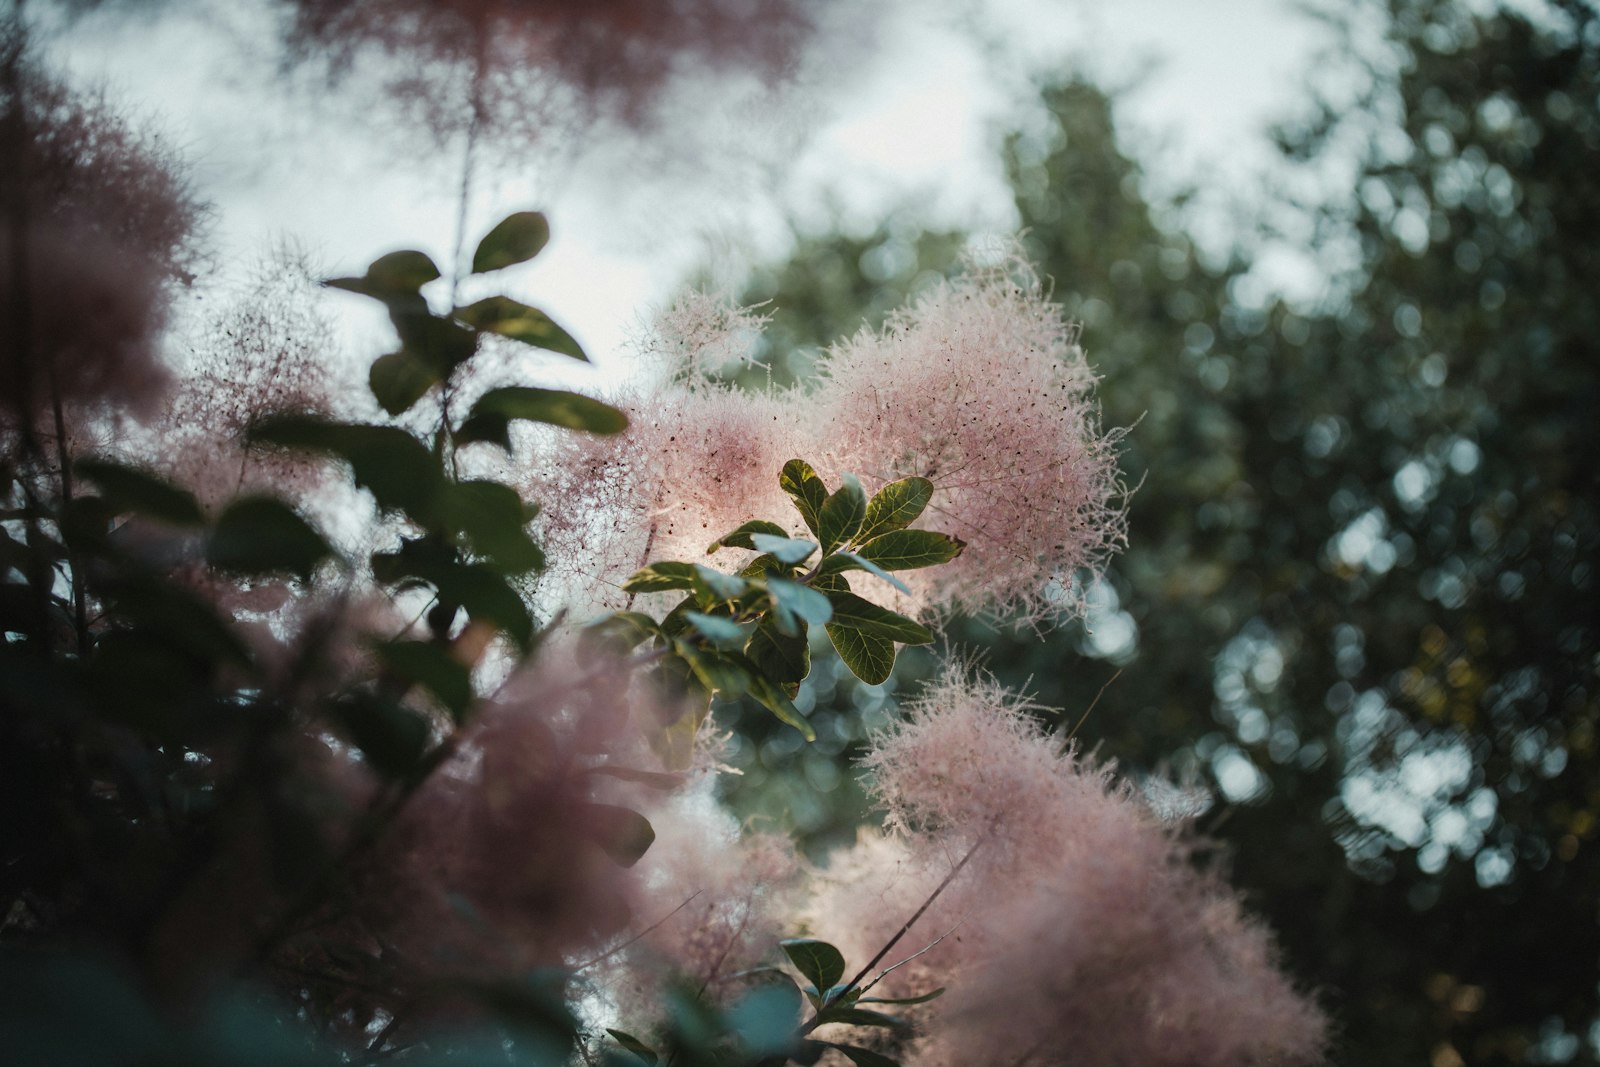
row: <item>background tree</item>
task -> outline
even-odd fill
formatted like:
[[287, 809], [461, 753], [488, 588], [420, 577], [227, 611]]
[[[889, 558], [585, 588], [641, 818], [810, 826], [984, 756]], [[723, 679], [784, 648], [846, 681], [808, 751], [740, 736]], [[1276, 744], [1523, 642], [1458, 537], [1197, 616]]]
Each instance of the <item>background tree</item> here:
[[[1356, 15], [1339, 24], [1344, 97], [1331, 96], [1279, 134], [1291, 176], [1270, 213], [1310, 232], [1327, 294], [1314, 307], [1254, 298], [1247, 253], [1216, 265], [1145, 198], [1138, 164], [1118, 147], [1112, 101], [1072, 80], [1042, 94], [1047, 123], [1006, 139], [1005, 161], [1032, 252], [1082, 326], [1108, 424], [1131, 426], [1122, 458], [1131, 483], [1130, 547], [1083, 625], [1067, 626], [1041, 641], [972, 619], [964, 633], [1010, 681], [1076, 721], [1119, 665], [1130, 667], [1106, 691], [1079, 735], [1127, 763], [1179, 779], [1197, 772], [1229, 803], [1211, 826], [1282, 936], [1292, 962], [1323, 989], [1343, 1026], [1339, 1061], [1350, 1064], [1597, 1062], [1596, 193], [1589, 171], [1599, 137], [1600, 19], [1590, 6], [1555, 2], [1535, 15], [1495, 9], [1479, 16], [1432, 0], [1367, 3], [1384, 30], [1382, 48], [1356, 51]], [[751, 299], [770, 299], [779, 330], [803, 344], [825, 345], [848, 315], [940, 268], [951, 234], [923, 241], [904, 226], [866, 238], [808, 236], [791, 262], [756, 276]], [[785, 747], [753, 737], [740, 790], [748, 811], [781, 812]], [[816, 693], [848, 752], [862, 714], [886, 698], [874, 690]], [[819, 840], [845, 835], [856, 799], [846, 788], [832, 809], [797, 809]], [[1332, 175], [1354, 195], [1309, 200], [1291, 189], [1326, 187]]]

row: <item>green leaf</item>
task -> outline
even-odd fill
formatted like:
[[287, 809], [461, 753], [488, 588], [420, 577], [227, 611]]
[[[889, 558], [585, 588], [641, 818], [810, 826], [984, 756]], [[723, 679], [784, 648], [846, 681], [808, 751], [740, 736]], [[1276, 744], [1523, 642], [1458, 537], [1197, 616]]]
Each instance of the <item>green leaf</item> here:
[[792, 497], [795, 505], [807, 526], [814, 534], [819, 533], [819, 515], [829, 495], [824, 483], [809, 464], [799, 459], [792, 459], [785, 464], [780, 474], [780, 487]]
[[815, 731], [783, 690], [758, 672], [754, 672], [749, 683], [749, 694], [781, 721], [799, 731], [807, 742], [815, 741]]
[[485, 440], [500, 443], [507, 441], [507, 426], [510, 420], [521, 419], [601, 434], [615, 434], [628, 426], [627, 416], [619, 410], [598, 400], [568, 391], [514, 386], [490, 390], [475, 403], [455, 436], [461, 442]]
[[618, 866], [631, 867], [648, 851], [656, 836], [652, 826], [644, 816], [630, 809], [606, 804], [587, 804], [584, 816], [589, 822], [595, 841]]
[[932, 631], [918, 622], [848, 592], [830, 592], [825, 594], [833, 609], [833, 626], [854, 630], [877, 637], [908, 644], [930, 644], [935, 639]]
[[730, 697], [749, 691], [755, 672], [749, 661], [739, 654], [699, 647], [682, 639], [673, 642], [674, 650], [690, 668], [703, 686], [714, 693]]
[[907, 528], [923, 513], [931, 499], [934, 489], [933, 482], [921, 477], [909, 477], [886, 484], [874, 495], [868, 504], [864, 522], [856, 537], [859, 542], [866, 542], [886, 532]]
[[498, 570], [485, 564], [456, 564], [437, 573], [433, 579], [442, 599], [459, 604], [474, 621], [488, 622], [507, 635], [524, 653], [531, 648], [534, 635], [533, 619], [521, 596]]
[[859, 553], [862, 558], [890, 571], [913, 569], [943, 564], [959, 556], [966, 544], [959, 539], [936, 531], [904, 529], [884, 533], [861, 547]]
[[778, 613], [779, 630], [788, 634], [792, 628], [784, 625], [784, 613], [788, 613], [810, 625], [823, 625], [829, 622], [833, 615], [833, 608], [827, 596], [799, 583], [775, 577], [767, 579], [767, 587]]
[[665, 720], [660, 731], [649, 736], [649, 743], [669, 769], [686, 771], [692, 763], [695, 740], [701, 725], [709, 713], [712, 692], [702, 684], [684, 659], [674, 656], [662, 660], [648, 676], [663, 706], [676, 712]]
[[724, 547], [756, 549], [751, 535], [757, 533], [777, 538], [788, 538], [788, 532], [778, 524], [764, 520], [753, 520], [744, 523], [736, 529], [713, 542], [706, 550], [707, 554], [711, 554]]
[[654, 1067], [660, 1061], [657, 1053], [642, 1041], [628, 1033], [607, 1027], [606, 1032], [626, 1050], [643, 1060], [650, 1067]]
[[495, 333], [531, 346], [562, 354], [581, 361], [587, 361], [586, 353], [576, 340], [544, 312], [504, 296], [493, 296], [454, 310], [455, 318], [474, 328]]
[[420, 358], [411, 349], [404, 349], [382, 356], [374, 361], [369, 372], [369, 388], [381, 407], [390, 415], [399, 415], [410, 409], [418, 400], [444, 379], [428, 362]]
[[384, 511], [402, 510], [424, 526], [432, 525], [437, 516], [437, 504], [444, 482], [437, 457], [410, 433], [396, 427], [331, 422], [308, 416], [286, 416], [260, 423], [250, 431], [250, 440], [337, 455], [349, 464], [355, 484], [367, 488]]
[[530, 517], [530, 509], [515, 489], [493, 480], [469, 480], [446, 484], [442, 502], [444, 520], [464, 534], [478, 554], [491, 558], [510, 573], [522, 573], [543, 568], [544, 554], [525, 530]]
[[371, 263], [361, 278], [338, 278], [326, 280], [324, 285], [380, 299], [395, 295], [414, 294], [425, 285], [441, 277], [440, 271], [427, 254], [413, 250], [401, 250], [384, 255]]
[[755, 557], [738, 572], [740, 577], [751, 578], [763, 577], [774, 574], [781, 576], [792, 576], [795, 570], [792, 566], [785, 564], [772, 554], [768, 553]]
[[490, 272], [533, 259], [546, 245], [551, 237], [548, 221], [542, 213], [530, 211], [514, 213], [492, 228], [479, 244], [474, 254], [472, 268], [474, 274]]
[[580, 656], [589, 663], [603, 651], [626, 653], [661, 632], [660, 627], [653, 618], [640, 612], [622, 611], [601, 618], [585, 626], [579, 634], [578, 645]]
[[746, 643], [746, 629], [725, 616], [715, 616], [692, 611], [684, 613], [691, 625], [704, 637], [715, 646], [736, 650], [741, 649]]
[[890, 639], [842, 626], [828, 624], [826, 631], [834, 647], [845, 664], [859, 679], [869, 684], [879, 684], [888, 678], [892, 671], [896, 653], [894, 642]]
[[797, 1030], [801, 1002], [799, 993], [791, 981], [786, 980], [781, 984], [767, 984], [752, 990], [737, 1001], [727, 1010], [727, 1023], [747, 1062], [763, 1062], [780, 1057], [786, 1058], [798, 1040]]
[[749, 583], [746, 579], [736, 575], [729, 575], [695, 563], [694, 568], [699, 587], [716, 603], [735, 600], [744, 595], [749, 589]]
[[824, 990], [838, 984], [844, 973], [845, 961], [841, 952], [829, 942], [807, 938], [780, 940], [780, 947], [799, 972], [818, 990]]
[[334, 717], [343, 724], [352, 741], [379, 772], [392, 777], [405, 777], [416, 770], [426, 750], [430, 735], [429, 726], [423, 717], [396, 702], [372, 694], [358, 692], [347, 695], [331, 707]]
[[697, 575], [694, 564], [675, 561], [657, 561], [636, 572], [623, 583], [622, 590], [631, 594], [650, 593], [681, 589], [686, 590], [693, 589]]
[[865, 495], [857, 479], [852, 475], [845, 475], [840, 489], [828, 497], [819, 513], [817, 534], [824, 554], [831, 552], [838, 545], [850, 542], [860, 528], [865, 517], [867, 505]]
[[219, 518], [207, 542], [205, 553], [208, 564], [220, 570], [251, 574], [286, 571], [308, 581], [317, 564], [334, 554], [333, 550], [322, 536], [289, 506], [274, 498], [258, 496], [243, 498], [232, 503]]
[[73, 473], [98, 485], [105, 500], [119, 513], [129, 512], [141, 514], [179, 526], [190, 526], [202, 524], [205, 518], [193, 494], [161, 478], [140, 469], [105, 459], [85, 459], [72, 462]]
[[817, 544], [811, 541], [780, 536], [755, 531], [751, 536], [753, 547], [785, 564], [799, 564], [817, 550]]
[[877, 1003], [895, 1005], [912, 1005], [926, 1003], [938, 998], [946, 992], [946, 987], [940, 987], [928, 993], [918, 996], [902, 998], [861, 997], [858, 1003]]
[[858, 1067], [900, 1067], [899, 1062], [877, 1052], [862, 1047], [833, 1042], [822, 1042], [822, 1044], [840, 1051], [846, 1056]]
[[839, 551], [827, 557], [818, 568], [818, 578], [858, 569], [862, 570], [889, 583], [902, 592], [909, 595], [911, 590], [905, 583], [874, 563], [853, 552], [847, 551]]
[[809, 643], [804, 635], [785, 635], [776, 629], [775, 620], [767, 619], [762, 621], [751, 636], [744, 650], [745, 654], [765, 677], [782, 685], [791, 685], [800, 682], [809, 674], [811, 665]]
[[406, 682], [426, 687], [450, 711], [453, 719], [460, 723], [474, 699], [469, 669], [451, 656], [445, 648], [432, 642], [411, 640], [398, 640], [379, 643], [374, 649], [377, 660], [385, 672]]

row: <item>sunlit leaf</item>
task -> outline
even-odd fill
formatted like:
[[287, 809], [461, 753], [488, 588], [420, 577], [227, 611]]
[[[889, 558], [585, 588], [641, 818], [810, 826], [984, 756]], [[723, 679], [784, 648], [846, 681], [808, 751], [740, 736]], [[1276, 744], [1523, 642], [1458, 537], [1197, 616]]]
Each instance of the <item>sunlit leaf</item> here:
[[826, 596], [833, 609], [833, 626], [855, 630], [878, 637], [907, 644], [929, 644], [935, 639], [932, 631], [918, 622], [848, 592], [829, 592]]
[[806, 938], [780, 940], [780, 947], [799, 972], [819, 990], [824, 990], [838, 984], [844, 973], [845, 961], [842, 953], [835, 946], [822, 940]]
[[887, 532], [862, 546], [858, 552], [862, 558], [890, 571], [921, 568], [945, 563], [959, 556], [966, 544], [959, 539], [936, 531], [906, 529]]
[[650, 593], [681, 589], [686, 590], [694, 588], [697, 575], [694, 564], [675, 561], [657, 561], [637, 571], [622, 584], [623, 591], [632, 594]]
[[577, 341], [544, 312], [504, 296], [493, 296], [454, 310], [456, 318], [474, 328], [495, 333], [531, 346], [562, 354], [581, 361], [587, 361], [587, 355]]
[[836, 625], [827, 625], [826, 631], [834, 647], [851, 672], [867, 684], [877, 684], [886, 680], [892, 672], [896, 654], [895, 644], [892, 640], [855, 629]]
[[845, 475], [840, 489], [827, 498], [819, 513], [817, 534], [824, 554], [830, 552], [838, 545], [850, 542], [860, 528], [865, 517], [867, 505], [865, 495], [857, 479], [852, 475]]
[[780, 487], [791, 496], [807, 527], [815, 534], [819, 532], [819, 515], [829, 495], [824, 483], [809, 464], [799, 459], [792, 459], [785, 464], [780, 474]]
[[475, 251], [472, 264], [472, 273], [486, 273], [533, 259], [546, 245], [551, 237], [547, 218], [540, 212], [529, 211], [512, 214], [493, 227], [480, 243]]
[[780, 536], [755, 531], [750, 537], [753, 547], [785, 564], [799, 564], [817, 550], [817, 544], [811, 541]]
[[909, 595], [912, 591], [905, 583], [878, 565], [854, 552], [846, 551], [838, 551], [827, 557], [818, 568], [818, 579], [856, 569], [862, 570], [889, 583], [902, 592]]
[[715, 541], [707, 548], [707, 554], [711, 554], [724, 547], [756, 549], [751, 535], [758, 533], [777, 538], [788, 538], [787, 531], [777, 524], [766, 520], [753, 520], [744, 523], [734, 530]]
[[886, 484], [869, 501], [864, 521], [856, 537], [858, 541], [865, 542], [883, 533], [908, 527], [923, 513], [931, 499], [934, 488], [933, 483], [926, 478], [909, 477]]

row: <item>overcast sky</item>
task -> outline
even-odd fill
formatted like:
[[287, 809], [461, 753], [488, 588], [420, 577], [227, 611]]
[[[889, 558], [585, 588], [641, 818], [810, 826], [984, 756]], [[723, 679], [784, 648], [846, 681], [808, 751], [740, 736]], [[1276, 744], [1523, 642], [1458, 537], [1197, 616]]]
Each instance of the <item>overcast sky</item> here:
[[[602, 365], [622, 368], [627, 337], [646, 307], [667, 297], [690, 267], [715, 259], [734, 271], [742, 256], [781, 253], [787, 217], [823, 226], [837, 209], [844, 226], [863, 227], [908, 202], [936, 225], [1002, 231], [1015, 224], [994, 148], [1007, 121], [1026, 103], [1032, 73], [1075, 68], [1112, 83], [1137, 85], [1124, 99], [1122, 118], [1158, 189], [1190, 184], [1241, 191], [1270, 159], [1264, 129], [1291, 106], [1322, 31], [1285, 0], [1120, 0], [1116, 3], [1021, 0], [937, 4], [884, 1], [871, 43], [818, 63], [803, 91], [709, 115], [678, 152], [615, 141], [563, 147], [498, 171], [481, 185], [470, 210], [479, 230], [507, 211], [536, 206], [550, 214], [556, 236], [544, 257], [512, 278], [514, 294], [538, 304], [569, 326]], [[357, 106], [321, 106], [305, 81], [284, 82], [268, 19], [249, 5], [211, 0], [180, 0], [138, 20], [92, 16], [57, 40], [54, 57], [82, 84], [98, 84], [167, 131], [194, 163], [196, 184], [218, 208], [213, 238], [221, 263], [243, 262], [283, 235], [305, 242], [330, 269], [353, 270], [394, 247], [417, 246], [447, 260], [455, 230], [454, 160], [408, 156], [393, 137], [373, 136]]]

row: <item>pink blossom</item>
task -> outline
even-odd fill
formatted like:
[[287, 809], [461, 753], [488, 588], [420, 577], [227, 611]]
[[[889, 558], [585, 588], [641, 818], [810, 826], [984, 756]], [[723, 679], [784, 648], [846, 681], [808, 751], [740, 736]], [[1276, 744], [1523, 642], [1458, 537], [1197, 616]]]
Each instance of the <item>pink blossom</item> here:
[[788, 0], [679, 0], [664, 4], [625, 0], [596, 3], [566, 0], [291, 0], [291, 43], [302, 55], [318, 49], [329, 53], [337, 70], [350, 64], [360, 52], [371, 47], [401, 58], [410, 74], [390, 88], [427, 117], [436, 130], [461, 129], [474, 122], [515, 129], [546, 124], [565, 106], [575, 105], [640, 125], [648, 120], [664, 86], [686, 70], [749, 71], [770, 79], [790, 70], [814, 26], [813, 7]]
[[[0, 294], [0, 392], [12, 417], [26, 424], [51, 407], [52, 396], [70, 404], [148, 408], [167, 383], [157, 345], [167, 317], [170, 280], [185, 279], [193, 257], [191, 239], [201, 210], [160, 141], [136, 133], [101, 102], [69, 92], [21, 63], [0, 93], [0, 108], [21, 138], [8, 137], [0, 161]], [[14, 276], [19, 263], [27, 277]]]
[[1028, 704], [988, 679], [969, 681], [947, 674], [915, 702], [906, 721], [875, 741], [867, 766], [875, 773], [877, 794], [889, 810], [890, 838], [869, 840], [835, 864], [810, 911], [815, 935], [838, 940], [861, 963], [877, 951], [965, 855], [972, 859], [884, 964], [930, 949], [891, 975], [881, 988], [900, 995], [948, 985], [950, 994], [917, 1012], [922, 1031], [907, 1062], [928, 1067], [975, 1063], [1169, 1064], [1175, 1067], [1320, 1063], [1327, 1022], [1281, 971], [1269, 933], [1243, 913], [1237, 898], [1214, 873], [1195, 867], [1188, 843], [1110, 774], [1060, 746], [1028, 716]]
[[814, 462], [830, 483], [846, 471], [878, 484], [915, 474], [933, 481], [936, 492], [921, 525], [957, 536], [968, 544], [957, 561], [905, 576], [914, 593], [901, 607], [925, 615], [946, 610], [1006, 612], [1030, 622], [1081, 610], [1081, 580], [1095, 575], [1126, 534], [1113, 446], [1118, 434], [1101, 432], [1092, 396], [1094, 380], [1075, 338], [1027, 265], [1013, 258], [995, 267], [973, 267], [965, 277], [924, 293], [911, 308], [892, 316], [881, 332], [863, 332], [831, 349], [821, 362], [822, 381], [812, 400], [819, 410], [818, 440], [825, 454]]

